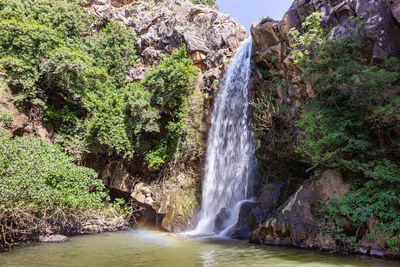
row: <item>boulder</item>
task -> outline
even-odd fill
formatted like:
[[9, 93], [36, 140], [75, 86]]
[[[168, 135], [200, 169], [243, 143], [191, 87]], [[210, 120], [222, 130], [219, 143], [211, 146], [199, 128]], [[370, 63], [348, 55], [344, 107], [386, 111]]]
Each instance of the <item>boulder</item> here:
[[219, 232], [227, 227], [226, 221], [231, 217], [231, 211], [227, 208], [225, 207], [224, 206], [216, 216], [214, 222], [214, 230], [217, 232]]
[[392, 5], [391, 8], [391, 13], [397, 23], [400, 23], [400, 0], [394, 0]]
[[247, 218], [247, 222], [250, 230], [252, 231], [258, 228], [275, 209], [275, 206], [278, 200], [280, 194], [281, 184], [271, 183], [264, 185], [261, 194], [256, 203], [254, 207]]
[[268, 18], [260, 22], [256, 22], [252, 24], [251, 29], [251, 33], [253, 41], [253, 56], [263, 52], [264, 50], [281, 43], [281, 40], [278, 28], [278, 21]]
[[103, 167], [104, 169], [100, 175], [103, 179], [104, 184], [114, 189], [118, 190], [122, 192], [130, 192], [134, 189], [133, 184], [134, 179], [132, 177], [129, 173], [124, 163], [120, 161], [110, 161]]
[[251, 201], [245, 201], [241, 205], [235, 232], [230, 236], [233, 238], [238, 239], [247, 240], [250, 233], [250, 228], [247, 222], [247, 219], [250, 213], [254, 207], [255, 203]]
[[294, 28], [299, 29], [301, 25], [301, 21], [297, 11], [296, 8], [291, 7], [285, 14], [282, 19], [278, 24], [278, 28], [281, 40], [285, 40], [289, 42], [288, 36], [287, 36], [291, 29]]
[[250, 237], [250, 241], [256, 243], [269, 244], [293, 246], [307, 248], [332, 249], [335, 244], [334, 240], [328, 236], [324, 236], [318, 224], [317, 218], [314, 215], [319, 208], [321, 202], [328, 202], [331, 197], [335, 197], [342, 196], [350, 190], [350, 186], [343, 182], [342, 176], [332, 169], [324, 172], [318, 180], [310, 182], [300, 186], [296, 193], [289, 198], [284, 204], [280, 206], [274, 215], [263, 222], [261, 226], [251, 233]]
[[151, 196], [152, 196], [152, 192], [150, 186], [148, 186], [141, 182], [140, 182], [135, 185], [135, 186], [132, 193], [131, 192], [131, 197], [135, 199], [138, 202], [145, 204], [151, 205], [155, 202], [154, 201]]
[[38, 237], [39, 241], [39, 242], [44, 243], [61, 243], [67, 241], [69, 238], [63, 235], [50, 235], [46, 236], [42, 235]]

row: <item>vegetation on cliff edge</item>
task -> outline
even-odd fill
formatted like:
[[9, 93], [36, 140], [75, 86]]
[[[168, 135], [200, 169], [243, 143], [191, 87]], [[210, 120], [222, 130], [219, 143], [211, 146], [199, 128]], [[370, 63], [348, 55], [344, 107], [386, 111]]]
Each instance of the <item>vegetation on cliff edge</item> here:
[[[254, 101], [254, 129], [262, 151], [260, 160], [262, 172], [272, 179], [288, 179], [288, 164], [298, 178], [315, 177], [327, 169], [337, 169], [351, 186], [351, 192], [343, 197], [330, 200], [329, 204], [325, 203], [319, 212], [320, 222], [323, 229], [334, 237], [339, 248], [355, 248], [367, 234], [370, 242], [382, 243], [383, 247], [399, 252], [400, 246], [400, 103], [399, 89], [400, 65], [397, 58], [388, 58], [373, 64], [365, 59], [364, 48], [365, 28], [362, 22], [355, 19], [348, 20], [350, 35], [339, 39], [331, 38], [329, 29], [321, 28], [322, 13], [313, 13], [302, 24], [302, 31], [292, 29], [289, 35], [292, 44], [291, 51], [295, 64], [301, 69], [307, 90], [285, 102], [277, 103], [273, 93], [293, 89], [294, 85], [289, 81], [273, 79], [268, 94], [258, 95]], [[307, 167], [296, 170], [296, 165], [303, 164]], [[290, 180], [291, 184], [302, 183]], [[373, 233], [367, 231], [372, 228]]]
[[[196, 160], [204, 154], [205, 129], [203, 117], [204, 96], [198, 81], [199, 70], [188, 56], [185, 47], [173, 51], [171, 55], [163, 57], [154, 69], [147, 69], [147, 76], [140, 81], [134, 82], [129, 79], [129, 72], [138, 59], [135, 32], [116, 22], [107, 22], [86, 13], [80, 0], [2, 0], [0, 6], [0, 71], [2, 86], [11, 91], [14, 103], [21, 111], [44, 120], [54, 131], [53, 146], [34, 138], [2, 136], [0, 140], [0, 210], [3, 228], [1, 245], [12, 244], [38, 234], [29, 227], [29, 217], [33, 226], [42, 218], [57, 225], [59, 232], [68, 228], [58, 227], [63, 222], [71, 223], [91, 214], [103, 214], [117, 217], [131, 211], [120, 209], [118, 204], [108, 204], [108, 198], [101, 180], [97, 180], [93, 170], [79, 166], [83, 156], [98, 154], [110, 158], [133, 162], [144, 161], [149, 169], [161, 169], [171, 162]], [[1, 125], [6, 128], [12, 126], [12, 121], [7, 114], [1, 114]], [[206, 1], [205, 4], [214, 4], [214, 1]], [[28, 227], [19, 230], [18, 225]]]
[[[375, 65], [368, 64], [361, 54], [364, 27], [361, 22], [353, 21], [355, 28], [353, 35], [336, 40], [330, 38], [320, 25], [321, 13], [313, 13], [303, 25], [304, 34], [292, 29], [290, 35], [294, 42], [296, 60], [304, 69], [303, 76], [307, 82], [311, 84], [316, 97], [305, 102], [301, 109], [301, 117], [297, 124], [300, 131], [300, 140], [295, 149], [296, 153], [316, 169], [333, 168], [340, 170], [352, 186], [352, 192], [345, 196], [332, 201], [324, 211], [324, 225], [339, 242], [356, 244], [361, 238], [361, 229], [366, 227], [369, 221], [376, 219], [377, 234], [386, 238], [386, 246], [396, 251], [400, 250], [400, 145], [399, 141], [400, 119], [400, 98], [397, 93], [400, 67], [398, 60], [393, 57]], [[343, 222], [349, 220], [356, 230], [352, 232], [345, 231]]]

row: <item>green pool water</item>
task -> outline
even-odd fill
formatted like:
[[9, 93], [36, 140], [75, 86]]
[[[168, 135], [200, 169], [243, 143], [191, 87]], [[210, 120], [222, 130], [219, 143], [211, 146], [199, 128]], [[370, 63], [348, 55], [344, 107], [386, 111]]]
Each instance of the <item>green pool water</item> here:
[[332, 256], [317, 252], [287, 248], [255, 245], [244, 242], [201, 238], [191, 238], [187, 237], [141, 230], [133, 230], [124, 232], [75, 237], [65, 243], [55, 244], [39, 244], [15, 248], [13, 252], [0, 253], [0, 266], [108, 266], [112, 267], [123, 266], [155, 266], [159, 267], [214, 266], [248, 266], [289, 267], [293, 266], [300, 267], [305, 266], [309, 267], [346, 266], [362, 267], [367, 266], [385, 266], [396, 267], [400, 266], [400, 262], [388, 261], [366, 257], [344, 257]]

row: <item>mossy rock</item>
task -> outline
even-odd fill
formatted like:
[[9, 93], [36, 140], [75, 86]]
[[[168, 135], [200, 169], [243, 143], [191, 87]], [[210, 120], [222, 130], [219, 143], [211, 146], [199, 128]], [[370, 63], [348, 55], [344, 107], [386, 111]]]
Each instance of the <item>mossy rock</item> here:
[[199, 202], [194, 188], [190, 188], [172, 194], [168, 197], [167, 204], [168, 208], [164, 218], [162, 222], [162, 227], [166, 230], [173, 232], [180, 232], [185, 230], [189, 224], [196, 212], [199, 206]]

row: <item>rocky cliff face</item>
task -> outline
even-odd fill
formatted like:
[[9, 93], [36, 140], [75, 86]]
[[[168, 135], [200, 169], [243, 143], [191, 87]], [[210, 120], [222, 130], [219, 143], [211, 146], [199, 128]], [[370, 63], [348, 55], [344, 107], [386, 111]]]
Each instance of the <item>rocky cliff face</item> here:
[[119, 22], [134, 30], [138, 38], [138, 49], [141, 54], [140, 61], [131, 71], [130, 80], [137, 80], [143, 78], [147, 67], [156, 64], [163, 54], [170, 54], [172, 50], [185, 45], [191, 58], [198, 67], [202, 70], [207, 81], [211, 82], [221, 77], [227, 63], [240, 44], [247, 37], [243, 26], [235, 22], [229, 15], [225, 15], [219, 12], [214, 8], [203, 5], [196, 5], [187, 0], [143, 1], [126, 1], [129, 5], [122, 1], [100, 0], [94, 0], [89, 8], [90, 11], [96, 14], [103, 20], [111, 20]]
[[[296, 0], [280, 21], [275, 21], [267, 17], [260, 21], [252, 24], [251, 31], [253, 42], [253, 59], [256, 65], [253, 75], [253, 91], [256, 97], [272, 93], [277, 104], [289, 108], [283, 117], [263, 118], [270, 140], [268, 144], [263, 144], [258, 149], [259, 164], [265, 185], [256, 204], [241, 220], [247, 222], [241, 225], [241, 238], [246, 230], [250, 233], [250, 241], [256, 243], [282, 245], [330, 250], [334, 248], [334, 240], [322, 232], [316, 215], [321, 201], [328, 202], [331, 196], [340, 196], [350, 191], [350, 187], [344, 181], [342, 176], [332, 171], [327, 171], [312, 181], [303, 182], [307, 175], [305, 170], [309, 167], [288, 159], [293, 152], [292, 148], [298, 137], [294, 126], [303, 100], [316, 97], [312, 87], [301, 78], [302, 69], [294, 63], [294, 58], [289, 52], [291, 41], [288, 35], [291, 28], [297, 28], [301, 33], [301, 27], [307, 16], [315, 12], [323, 12], [323, 27], [330, 30], [331, 38], [339, 38], [355, 34], [357, 28], [353, 18], [359, 19], [365, 23], [365, 30], [362, 41], [362, 54], [370, 64], [379, 63], [385, 58], [400, 56], [400, 1], [335, 0], [324, 1], [312, 0]], [[374, 242], [368, 241], [367, 233], [376, 233], [374, 227], [375, 219], [371, 218], [360, 244], [355, 250], [360, 253], [378, 256], [393, 255], [391, 251], [383, 249], [384, 240], [377, 238]], [[272, 90], [272, 83], [277, 80], [289, 82], [284, 86], [280, 84]], [[276, 148], [280, 147], [281, 155], [272, 155]]]
[[[295, 246], [305, 248], [315, 248], [332, 249], [334, 246], [334, 240], [329, 237], [325, 237], [319, 228], [315, 215], [317, 212], [322, 202], [328, 202], [333, 197], [339, 197], [350, 191], [350, 186], [344, 183], [341, 175], [332, 170], [328, 170], [322, 174], [318, 180], [302, 184], [295, 193], [288, 198], [281, 206], [274, 210], [274, 205], [277, 201], [266, 200], [263, 196], [272, 190], [270, 183], [264, 187], [263, 194], [257, 202], [257, 206], [267, 207], [268, 212], [274, 214], [265, 220], [256, 215], [261, 213], [256, 210], [252, 211], [249, 219], [253, 221], [252, 225], [257, 225], [256, 229], [250, 234], [250, 241], [265, 244], [269, 244]], [[281, 192], [273, 190], [278, 197]]]
[[[222, 75], [230, 59], [239, 45], [246, 37], [244, 28], [229, 16], [220, 13], [214, 8], [202, 5], [196, 5], [187, 0], [144, 1], [114, 0], [92, 0], [87, 7], [88, 11], [99, 19], [93, 26], [93, 31], [97, 28], [96, 24], [111, 21], [120, 23], [135, 31], [137, 38], [137, 50], [140, 55], [139, 59], [129, 72], [128, 79], [134, 81], [142, 79], [148, 71], [160, 61], [163, 55], [171, 54], [174, 49], [185, 46], [194, 63], [202, 72], [197, 89], [206, 92], [206, 99], [197, 102], [204, 104], [200, 108], [203, 112], [203, 124], [207, 124], [211, 102], [208, 96], [213, 94]], [[155, 172], [148, 169], [142, 162], [113, 159], [100, 153], [99, 155], [88, 155], [85, 160], [87, 166], [94, 168], [107, 186], [113, 190], [115, 194], [120, 194], [132, 197], [141, 215], [137, 220], [150, 225], [157, 224], [167, 230], [174, 231], [182, 230], [187, 225], [197, 209], [197, 202], [200, 180], [202, 176], [203, 159], [199, 158], [192, 162], [177, 163], [160, 171]], [[206, 133], [202, 133], [204, 143]]]
[[269, 18], [253, 23], [251, 30], [251, 34], [254, 42], [253, 59], [256, 64], [271, 71], [265, 75], [267, 79], [278, 78], [290, 81], [295, 85], [288, 92], [279, 92], [279, 98], [283, 101], [287, 100], [287, 96], [293, 95], [299, 98], [305, 93], [311, 98], [313, 93], [311, 88], [306, 86], [300, 77], [301, 71], [298, 67], [293, 64], [293, 57], [289, 54], [288, 49], [291, 44], [288, 35], [291, 28], [295, 28], [301, 31], [301, 26], [307, 16], [314, 12], [321, 12], [324, 14], [323, 19], [323, 27], [330, 29], [330, 35], [334, 38], [339, 38], [351, 35], [353, 34], [355, 25], [351, 18], [358, 18], [365, 23], [366, 35], [363, 41], [363, 51], [365, 55], [371, 63], [378, 62], [386, 57], [400, 56], [400, 30], [398, 26], [400, 15], [399, 17], [400, 2], [378, 1], [356, 0], [336, 1], [332, 0], [328, 1], [296, 0], [285, 14], [281, 21], [275, 21]]

